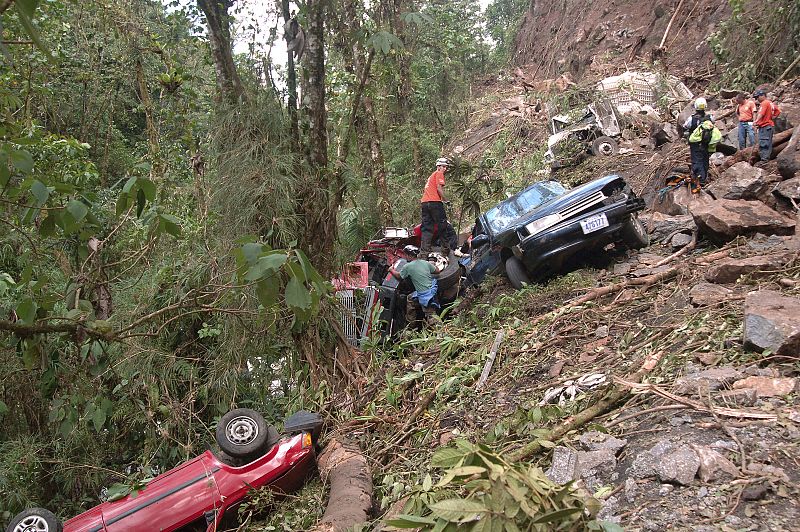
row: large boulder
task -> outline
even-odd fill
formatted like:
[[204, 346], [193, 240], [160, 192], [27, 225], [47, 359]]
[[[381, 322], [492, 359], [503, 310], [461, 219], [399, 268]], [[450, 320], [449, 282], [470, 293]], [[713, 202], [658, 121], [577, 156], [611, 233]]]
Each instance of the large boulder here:
[[732, 296], [733, 292], [729, 289], [718, 285], [705, 282], [699, 282], [690, 289], [689, 294], [689, 298], [691, 303], [696, 306], [707, 306], [714, 307], [719, 305]]
[[762, 169], [754, 167], [746, 162], [739, 162], [727, 169], [720, 178], [714, 181], [708, 190], [715, 198], [735, 200], [743, 199], [748, 200], [758, 199], [767, 190], [770, 182], [778, 181], [778, 177], [771, 178]]
[[654, 201], [652, 207], [653, 211], [669, 215], [685, 215], [689, 213], [692, 206], [705, 204], [713, 201], [713, 198], [703, 191], [697, 194], [693, 194], [686, 185], [678, 188], [669, 190], [664, 193], [659, 192]]
[[654, 212], [648, 216], [640, 216], [647, 229], [653, 242], [659, 242], [676, 233], [691, 233], [696, 227], [693, 218], [690, 214], [674, 215], [670, 215], [659, 212]]
[[759, 351], [768, 350], [776, 354], [789, 355], [800, 355], [800, 298], [786, 296], [779, 292], [771, 290], [760, 290], [748, 293], [745, 300], [744, 319], [744, 342], [746, 347]]
[[785, 235], [794, 234], [796, 222], [780, 214], [759, 201], [733, 200], [721, 199], [713, 202], [696, 202], [691, 207], [691, 213], [699, 229], [713, 239], [720, 241], [729, 241], [741, 235], [751, 235], [756, 233]]
[[713, 264], [706, 272], [704, 276], [706, 280], [712, 283], [723, 284], [735, 282], [740, 276], [748, 274], [754, 275], [760, 272], [773, 272], [781, 268], [793, 258], [797, 254], [788, 252], [782, 252], [769, 255], [762, 255], [754, 256], [743, 259], [724, 259]]
[[696, 453], [686, 444], [677, 445], [667, 440], [661, 440], [650, 449], [639, 454], [634, 460], [629, 470], [630, 475], [635, 478], [657, 477], [663, 482], [687, 485], [692, 482], [700, 467], [700, 460]]
[[794, 128], [795, 129], [787, 145], [776, 158], [777, 166], [779, 172], [784, 179], [790, 179], [794, 177], [800, 177], [800, 126]]
[[800, 176], [798, 176], [779, 183], [772, 189], [772, 194], [791, 203], [800, 204]]

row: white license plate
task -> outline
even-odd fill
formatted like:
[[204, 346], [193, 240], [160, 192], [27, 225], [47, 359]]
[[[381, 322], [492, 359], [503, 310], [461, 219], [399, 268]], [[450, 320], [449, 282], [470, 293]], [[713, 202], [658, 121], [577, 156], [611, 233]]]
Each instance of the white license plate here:
[[609, 226], [609, 223], [605, 213], [600, 213], [602, 214], [595, 215], [580, 221], [581, 226], [584, 234], [588, 234], [590, 233]]

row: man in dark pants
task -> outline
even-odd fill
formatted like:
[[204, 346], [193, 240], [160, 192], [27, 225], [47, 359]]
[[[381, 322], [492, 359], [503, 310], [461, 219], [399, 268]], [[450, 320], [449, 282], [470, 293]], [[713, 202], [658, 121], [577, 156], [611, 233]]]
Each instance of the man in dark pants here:
[[389, 270], [392, 275], [398, 279], [406, 279], [410, 278], [415, 291], [407, 296], [406, 319], [411, 326], [415, 326], [417, 322], [417, 313], [420, 308], [425, 316], [426, 323], [433, 324], [438, 322], [439, 318], [436, 312], [440, 307], [436, 297], [438, 290], [438, 284], [433, 274], [438, 273], [436, 267], [426, 260], [417, 257], [417, 249], [413, 246], [407, 246], [403, 249], [408, 261], [399, 271], [392, 266]]
[[421, 200], [421, 234], [420, 259], [426, 259], [431, 250], [434, 227], [438, 230], [439, 238], [444, 254], [448, 255], [455, 236], [453, 228], [448, 222], [444, 207], [446, 196], [444, 192], [445, 180], [445, 173], [449, 170], [450, 162], [445, 158], [439, 158], [436, 162], [437, 169], [431, 174], [426, 183]]
[[701, 124], [710, 118], [706, 114], [707, 102], [704, 97], [700, 97], [695, 100], [694, 105], [695, 113], [690, 117], [686, 121], [683, 125], [685, 131], [684, 135], [687, 139], [689, 143], [689, 147], [691, 164], [692, 191], [699, 191], [700, 186], [706, 185], [709, 153], [698, 141], [692, 142], [691, 137], [698, 129]]
[[759, 107], [755, 122], [758, 131], [759, 155], [761, 161], [768, 161], [772, 152], [773, 132], [775, 124], [773, 118], [779, 116], [780, 112], [773, 102], [767, 99], [766, 93], [762, 88], [755, 91], [754, 96], [759, 103]]

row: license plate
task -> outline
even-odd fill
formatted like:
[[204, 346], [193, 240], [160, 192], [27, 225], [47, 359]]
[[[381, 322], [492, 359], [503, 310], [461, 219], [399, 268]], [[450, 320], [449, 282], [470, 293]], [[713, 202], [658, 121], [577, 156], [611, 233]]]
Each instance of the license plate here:
[[609, 226], [609, 223], [605, 213], [600, 213], [602, 214], [595, 215], [580, 221], [581, 226], [584, 234], [588, 234], [590, 233]]

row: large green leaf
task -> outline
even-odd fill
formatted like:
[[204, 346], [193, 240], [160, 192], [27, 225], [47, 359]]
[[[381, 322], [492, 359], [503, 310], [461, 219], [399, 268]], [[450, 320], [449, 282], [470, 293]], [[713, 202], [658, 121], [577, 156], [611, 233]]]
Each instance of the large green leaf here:
[[75, 222], [81, 222], [86, 216], [88, 212], [88, 208], [81, 200], [73, 199], [68, 202], [66, 209], [72, 216]]
[[478, 518], [478, 516], [489, 511], [484, 504], [473, 500], [455, 498], [442, 500], [428, 506], [434, 514], [441, 518], [449, 521], [462, 523], [472, 521]]
[[13, 166], [22, 173], [30, 173], [33, 169], [34, 164], [32, 156], [28, 151], [22, 150], [12, 150], [10, 153], [10, 159]]
[[400, 514], [395, 518], [385, 521], [386, 524], [395, 527], [395, 528], [410, 529], [420, 528], [421, 525], [433, 525], [436, 521], [430, 518], [404, 514]]
[[437, 450], [433, 455], [431, 459], [431, 467], [445, 468], [454, 466], [464, 459], [466, 453], [464, 451], [451, 447], [445, 447]]
[[576, 513], [582, 512], [584, 508], [578, 507], [576, 508], [569, 508], [556, 511], [545, 514], [538, 517], [533, 521], [533, 524], [540, 524], [549, 523], [562, 520]]
[[148, 201], [154, 202], [156, 198], [156, 187], [154, 183], [149, 179], [143, 178], [138, 178], [136, 182]]
[[30, 187], [30, 190], [36, 200], [36, 206], [41, 207], [48, 199], [50, 193], [48, 187], [38, 180], [34, 180]]
[[270, 253], [259, 258], [255, 265], [248, 270], [244, 277], [245, 281], [256, 281], [270, 276], [282, 266], [287, 261], [288, 257], [286, 254], [277, 252], [270, 252]]
[[19, 319], [26, 324], [32, 324], [35, 318], [38, 307], [35, 301], [30, 298], [26, 298], [17, 305], [16, 312]]
[[298, 309], [310, 309], [312, 302], [311, 296], [307, 288], [294, 277], [292, 277], [287, 284], [285, 291], [285, 298], [287, 306]]

